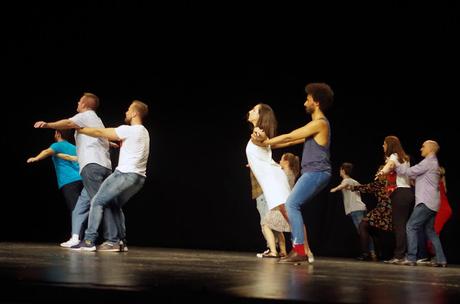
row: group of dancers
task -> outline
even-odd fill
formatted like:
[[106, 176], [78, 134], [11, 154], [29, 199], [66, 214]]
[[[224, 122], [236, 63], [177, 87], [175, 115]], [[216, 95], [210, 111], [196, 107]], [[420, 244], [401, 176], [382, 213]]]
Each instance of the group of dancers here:
[[[91, 93], [84, 93], [77, 103], [77, 114], [70, 118], [51, 122], [38, 121], [34, 124], [34, 128], [44, 128], [55, 129], [55, 143], [35, 156], [28, 159], [29, 164], [52, 156], [59, 186], [64, 196], [71, 213], [71, 236], [68, 241], [61, 243], [62, 247], [78, 250], [92, 251], [127, 252], [125, 217], [122, 208], [126, 202], [142, 188], [145, 182], [150, 140], [149, 133], [142, 123], [148, 113], [148, 105], [138, 100], [132, 101], [125, 114], [125, 124], [115, 128], [106, 128], [96, 113], [99, 103], [99, 98]], [[118, 165], [113, 172], [109, 150], [110, 145], [120, 147]], [[67, 140], [69, 135], [67, 130], [74, 130], [76, 147]], [[96, 247], [99, 235], [98, 230], [103, 221], [103, 242]]]
[[[331, 133], [329, 122], [324, 113], [332, 105], [334, 94], [330, 86], [324, 83], [310, 83], [305, 88], [307, 98], [304, 104], [307, 113], [311, 115], [311, 121], [304, 126], [282, 135], [276, 136], [277, 122], [272, 108], [266, 104], [257, 104], [248, 112], [248, 122], [252, 124], [253, 131], [246, 147], [246, 154], [250, 169], [255, 178], [253, 182], [253, 196], [257, 201], [263, 233], [269, 248], [257, 256], [279, 258], [279, 263], [291, 263], [314, 262], [313, 254], [308, 244], [307, 233], [302, 217], [301, 206], [310, 201], [329, 184], [331, 173], [330, 153]], [[342, 190], [346, 213], [350, 215], [360, 235], [362, 253], [359, 260], [378, 260], [370, 233], [373, 228], [394, 232], [396, 243], [393, 258], [384, 262], [391, 264], [415, 266], [423, 260], [425, 265], [437, 267], [447, 267], [447, 262], [439, 237], [435, 230], [435, 218], [441, 205], [440, 182], [441, 171], [436, 155], [439, 150], [439, 144], [433, 140], [426, 140], [420, 149], [423, 160], [415, 166], [410, 166], [409, 158], [402, 148], [400, 141], [396, 136], [387, 136], [384, 141], [383, 147], [386, 161], [379, 169], [373, 182], [362, 185], [351, 178], [352, 163], [344, 163], [339, 171], [344, 181], [330, 192]], [[272, 157], [272, 149], [287, 147], [303, 143], [303, 150], [301, 164], [301, 175], [291, 188], [281, 165], [277, 164]], [[358, 192], [374, 193], [378, 202], [375, 208], [368, 212]], [[275, 213], [281, 215], [289, 227], [281, 229], [274, 227], [273, 220], [269, 215]], [[421, 253], [425, 245], [424, 238], [429, 240], [434, 252], [434, 258], [428, 261]], [[291, 233], [292, 249], [289, 254], [285, 254], [283, 231]], [[255, 193], [254, 188], [255, 181], [260, 185], [261, 193]], [[279, 253], [274, 244], [274, 235], [279, 240]], [[412, 189], [412, 181], [415, 181], [415, 196]], [[261, 212], [264, 208], [264, 203], [268, 212]]]

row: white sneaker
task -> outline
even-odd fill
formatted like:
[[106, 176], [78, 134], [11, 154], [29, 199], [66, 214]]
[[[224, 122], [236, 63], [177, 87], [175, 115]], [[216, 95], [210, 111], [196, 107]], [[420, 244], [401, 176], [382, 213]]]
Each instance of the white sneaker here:
[[78, 245], [80, 242], [80, 240], [72, 238], [69, 239], [69, 240], [60, 244], [60, 246], [65, 248], [69, 248], [73, 246]]

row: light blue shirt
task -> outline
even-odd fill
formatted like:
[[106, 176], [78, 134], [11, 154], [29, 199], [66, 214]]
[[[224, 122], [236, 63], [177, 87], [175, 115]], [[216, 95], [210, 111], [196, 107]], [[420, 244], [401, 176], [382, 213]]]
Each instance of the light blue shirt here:
[[415, 205], [423, 203], [430, 209], [436, 212], [439, 210], [440, 202], [439, 182], [440, 176], [438, 160], [435, 155], [430, 155], [416, 165], [409, 168], [397, 164], [396, 171], [398, 175], [405, 175], [415, 180]]

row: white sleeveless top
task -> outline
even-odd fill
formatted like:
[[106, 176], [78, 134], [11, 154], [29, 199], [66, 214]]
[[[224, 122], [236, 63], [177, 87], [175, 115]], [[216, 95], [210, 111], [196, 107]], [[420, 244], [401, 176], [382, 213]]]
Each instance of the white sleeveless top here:
[[270, 147], [261, 147], [254, 144], [249, 140], [246, 149], [246, 154], [248, 161], [250, 167], [262, 189], [269, 209], [272, 209], [280, 205], [285, 203], [290, 192], [290, 188], [287, 177], [280, 165], [275, 162], [272, 158], [272, 152]]

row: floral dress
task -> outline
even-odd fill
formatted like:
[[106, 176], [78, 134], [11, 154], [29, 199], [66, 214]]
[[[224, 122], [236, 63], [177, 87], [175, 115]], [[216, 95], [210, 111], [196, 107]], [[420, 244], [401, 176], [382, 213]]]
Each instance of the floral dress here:
[[396, 187], [396, 175], [393, 173], [389, 173], [386, 177], [367, 184], [362, 185], [350, 186], [350, 190], [354, 191], [358, 191], [362, 193], [371, 193], [375, 195], [378, 202], [374, 209], [368, 212], [366, 216], [362, 220], [368, 222], [370, 226], [385, 231], [392, 231], [392, 211], [391, 202], [389, 197], [392, 192]]

